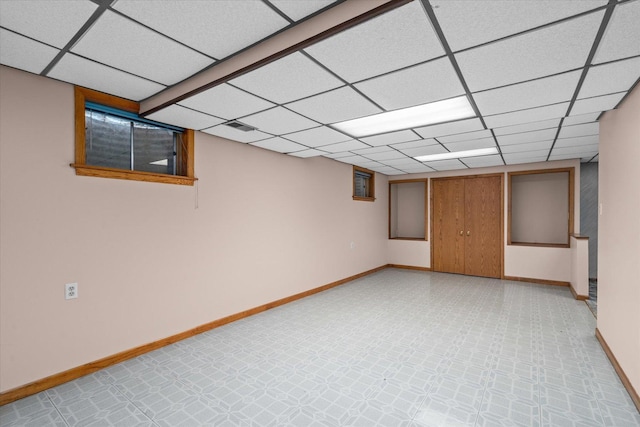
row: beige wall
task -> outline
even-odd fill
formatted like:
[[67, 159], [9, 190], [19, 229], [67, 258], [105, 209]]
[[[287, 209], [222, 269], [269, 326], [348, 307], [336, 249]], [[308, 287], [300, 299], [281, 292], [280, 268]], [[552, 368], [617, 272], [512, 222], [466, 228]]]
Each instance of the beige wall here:
[[638, 85], [618, 109], [606, 113], [600, 120], [599, 192], [598, 196], [601, 207], [598, 228], [598, 313], [597, 326], [636, 391], [640, 393], [640, 163], [640, 87]]
[[[74, 156], [73, 86], [3, 67], [0, 76], [0, 391], [5, 391], [112, 354], [175, 334], [225, 316], [387, 264], [387, 178], [377, 174], [375, 203], [352, 201], [352, 167], [326, 158], [299, 159], [200, 133], [196, 134], [196, 174], [199, 178], [197, 189], [192, 187], [76, 176], [70, 165]], [[79, 299], [64, 301], [64, 283], [79, 282]]]
[[[572, 254], [570, 248], [563, 248], [520, 246], [507, 245], [507, 218], [506, 211], [508, 204], [507, 172], [571, 167], [575, 167], [575, 188], [580, 189], [580, 160], [564, 160], [561, 161], [493, 167], [409, 175], [402, 176], [401, 179], [431, 178], [500, 173], [504, 175], [505, 190], [504, 199], [505, 212], [504, 223], [504, 268], [506, 276], [510, 276], [567, 282], [571, 281], [571, 264]], [[421, 242], [397, 243], [389, 242], [388, 249], [389, 263], [424, 267], [430, 267], [430, 242]], [[580, 227], [579, 221], [580, 215], [580, 191], [574, 191], [574, 230], [579, 233]]]

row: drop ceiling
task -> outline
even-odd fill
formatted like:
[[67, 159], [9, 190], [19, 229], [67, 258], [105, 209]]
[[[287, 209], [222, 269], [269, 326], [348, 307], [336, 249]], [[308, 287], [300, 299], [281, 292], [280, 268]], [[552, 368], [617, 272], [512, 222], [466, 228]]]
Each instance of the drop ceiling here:
[[[0, 0], [0, 64], [141, 102], [143, 115], [158, 121], [191, 128], [234, 141], [301, 158], [322, 156], [391, 175], [570, 159], [598, 162], [598, 119], [603, 112], [615, 108], [638, 83], [640, 76], [640, 0], [540, 0], [514, 1], [492, 0], [302, 0], [228, 0], [206, 1], [155, 0]], [[473, 118], [357, 138], [334, 129], [334, 123], [466, 95], [475, 110]], [[499, 154], [422, 163], [412, 157], [496, 146]], [[233, 119], [257, 129], [246, 132], [225, 125]]]

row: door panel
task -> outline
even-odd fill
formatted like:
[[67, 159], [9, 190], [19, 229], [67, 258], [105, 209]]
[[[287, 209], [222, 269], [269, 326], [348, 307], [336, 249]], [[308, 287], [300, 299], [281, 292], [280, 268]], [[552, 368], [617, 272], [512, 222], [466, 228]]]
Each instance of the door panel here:
[[479, 276], [501, 278], [502, 240], [501, 189], [502, 179], [498, 176], [491, 177], [478, 177], [466, 180], [465, 185], [465, 248], [464, 252], [465, 260], [465, 274]]
[[432, 194], [433, 237], [433, 270], [436, 271], [463, 274], [465, 270], [464, 263], [464, 257], [465, 243], [464, 236], [459, 233], [464, 230], [464, 179], [447, 179], [445, 180], [433, 180]]

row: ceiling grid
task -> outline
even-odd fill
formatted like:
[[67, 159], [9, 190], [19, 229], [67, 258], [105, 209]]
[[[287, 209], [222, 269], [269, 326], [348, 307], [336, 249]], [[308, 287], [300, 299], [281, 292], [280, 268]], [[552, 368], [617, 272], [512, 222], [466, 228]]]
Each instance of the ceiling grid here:
[[[389, 175], [472, 168], [576, 158], [584, 162], [598, 162], [597, 121], [603, 112], [617, 107], [640, 80], [640, 0], [594, 0], [505, 2], [498, 0], [447, 1], [443, 0], [307, 0], [301, 3], [285, 0], [241, 0], [200, 3], [175, 0], [71, 0], [0, 1], [0, 64], [152, 105], [142, 112], [151, 119], [194, 129], [231, 140], [301, 158], [322, 156]], [[463, 96], [470, 102], [473, 117], [356, 138], [333, 127], [336, 123]], [[413, 157], [493, 147], [498, 153], [461, 159], [420, 162]], [[256, 128], [245, 133], [224, 124], [236, 120]], [[282, 46], [261, 57], [277, 40]], [[256, 58], [251, 65], [244, 58]]]

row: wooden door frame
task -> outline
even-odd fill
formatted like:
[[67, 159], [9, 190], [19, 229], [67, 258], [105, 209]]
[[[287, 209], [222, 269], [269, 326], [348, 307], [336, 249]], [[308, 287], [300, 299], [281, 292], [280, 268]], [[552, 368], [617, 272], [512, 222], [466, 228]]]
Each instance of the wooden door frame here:
[[504, 260], [505, 242], [504, 238], [505, 232], [504, 213], [504, 200], [505, 190], [504, 186], [505, 180], [505, 172], [500, 172], [498, 173], [479, 174], [458, 176], [451, 176], [435, 178], [430, 178], [429, 189], [430, 196], [429, 199], [429, 207], [428, 209], [430, 225], [430, 267], [434, 272], [434, 241], [433, 243], [434, 233], [433, 197], [434, 193], [433, 189], [434, 181], [440, 181], [458, 179], [469, 179], [485, 177], [500, 177], [500, 243], [500, 279], [504, 279]]

